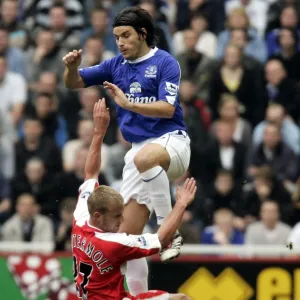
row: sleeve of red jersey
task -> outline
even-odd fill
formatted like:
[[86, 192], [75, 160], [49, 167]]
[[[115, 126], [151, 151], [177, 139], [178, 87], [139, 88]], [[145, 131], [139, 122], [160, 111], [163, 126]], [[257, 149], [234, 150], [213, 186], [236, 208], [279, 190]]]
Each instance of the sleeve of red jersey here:
[[157, 234], [149, 234], [149, 233], [141, 235], [128, 235], [124, 233], [96, 233], [96, 237], [103, 241], [106, 241], [106, 254], [109, 258], [109, 260], [114, 261], [119, 264], [121, 264], [129, 260], [135, 259], [148, 256], [159, 253], [161, 246], [159, 239]]
[[77, 203], [76, 208], [73, 215], [74, 217], [74, 221], [76, 222], [84, 219], [87, 220], [89, 219], [89, 214], [87, 205], [87, 201], [89, 196], [99, 185], [98, 181], [94, 179], [88, 179], [90, 180], [86, 180], [80, 187], [79, 190], [79, 194]]

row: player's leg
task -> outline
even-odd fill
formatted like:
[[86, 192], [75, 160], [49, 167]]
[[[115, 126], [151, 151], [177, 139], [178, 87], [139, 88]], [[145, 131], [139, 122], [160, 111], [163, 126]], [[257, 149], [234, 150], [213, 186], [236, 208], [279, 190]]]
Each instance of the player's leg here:
[[[144, 146], [134, 157], [134, 162], [148, 190], [152, 205], [157, 217], [157, 223], [161, 225], [165, 217], [172, 211], [169, 183], [169, 179], [173, 180], [178, 178], [184, 174], [188, 167], [190, 158], [190, 141], [187, 135], [172, 133], [163, 136]], [[162, 251], [161, 256], [163, 262], [177, 257], [180, 253], [180, 248], [182, 244], [182, 237], [177, 233], [174, 238], [171, 247]]]
[[[141, 234], [149, 219], [151, 208], [149, 199], [147, 193], [143, 189], [143, 183], [139, 173], [136, 168], [133, 162], [133, 158], [135, 153], [135, 149], [131, 149], [125, 156], [125, 165], [123, 173], [123, 178], [121, 190], [120, 192], [124, 199], [125, 206], [123, 216], [124, 219], [120, 227], [120, 232], [124, 232], [128, 234]], [[134, 260], [128, 262], [125, 276], [130, 294], [135, 295], [149, 291], [148, 290], [148, 266], [145, 258]]]
[[170, 193], [170, 185], [168, 177], [166, 172], [169, 168], [170, 164], [170, 156], [167, 150], [161, 145], [152, 143], [146, 145], [135, 155], [134, 160], [135, 165], [140, 174], [150, 198], [152, 206], [156, 214], [158, 224], [161, 225], [165, 217], [170, 213], [172, 209]]
[[170, 213], [172, 209], [170, 193], [170, 189], [169, 180], [167, 175], [167, 171], [170, 165], [170, 156], [168, 152], [161, 144], [150, 143], [146, 145], [135, 155], [134, 160], [135, 165], [141, 176], [144, 182], [145, 188], [148, 192], [151, 200], [152, 205], [157, 217], [157, 221], [159, 225], [163, 222], [164, 218]]
[[[149, 215], [150, 213], [148, 209], [145, 205], [138, 204], [135, 199], [131, 199], [128, 204], [126, 204], [123, 215], [124, 220], [120, 228], [119, 232], [124, 232], [128, 234], [141, 234], [143, 230], [149, 219]], [[148, 291], [148, 266], [147, 262], [145, 258], [132, 260], [127, 262], [126, 281], [130, 294], [134, 296], [135, 295]]]

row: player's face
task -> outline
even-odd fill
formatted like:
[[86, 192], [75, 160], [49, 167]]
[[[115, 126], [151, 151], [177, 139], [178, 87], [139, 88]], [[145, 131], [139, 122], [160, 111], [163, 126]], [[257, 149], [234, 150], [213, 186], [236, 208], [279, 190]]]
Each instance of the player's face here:
[[108, 212], [103, 215], [103, 225], [100, 227], [103, 228], [106, 232], [110, 232], [115, 233], [119, 231], [120, 226], [123, 221], [123, 209], [124, 211], [123, 205], [116, 205], [112, 210]]
[[133, 27], [129, 26], [120, 26], [114, 28], [113, 33], [116, 39], [116, 42], [123, 56], [126, 60], [134, 60], [138, 58], [142, 47], [145, 42], [144, 38], [138, 35], [138, 34]]

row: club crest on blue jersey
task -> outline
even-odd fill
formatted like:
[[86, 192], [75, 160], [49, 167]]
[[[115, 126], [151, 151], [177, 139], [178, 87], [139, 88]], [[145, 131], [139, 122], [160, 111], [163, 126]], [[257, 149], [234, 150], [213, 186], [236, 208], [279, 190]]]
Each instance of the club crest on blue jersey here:
[[130, 88], [129, 89], [131, 94], [142, 93], [142, 91], [141, 84], [138, 82], [133, 82], [130, 86]]
[[151, 65], [147, 67], [145, 71], [145, 77], [150, 78], [156, 78], [157, 70], [157, 66], [155, 65]]

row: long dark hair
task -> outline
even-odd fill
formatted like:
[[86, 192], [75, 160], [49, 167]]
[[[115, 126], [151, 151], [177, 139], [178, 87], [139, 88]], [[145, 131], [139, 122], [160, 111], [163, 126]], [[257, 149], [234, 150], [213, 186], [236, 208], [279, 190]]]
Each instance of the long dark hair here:
[[[153, 19], [149, 13], [145, 10], [139, 7], [135, 6], [136, 7], [131, 7], [123, 9], [115, 18], [113, 24], [113, 28], [121, 26], [130, 26], [135, 29], [139, 36], [145, 37], [147, 45], [150, 47], [155, 46], [157, 42], [157, 37], [155, 33], [155, 28], [154, 24]], [[142, 29], [144, 28], [146, 30], [146, 34]]]

